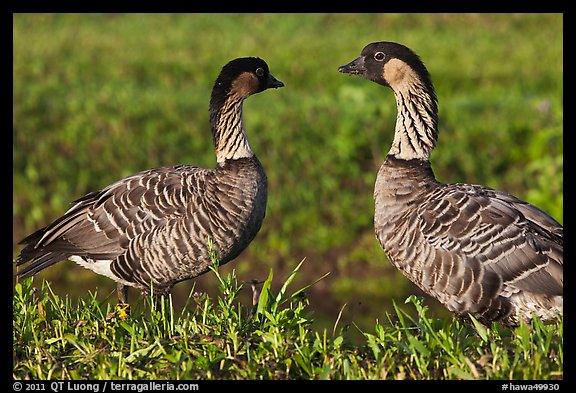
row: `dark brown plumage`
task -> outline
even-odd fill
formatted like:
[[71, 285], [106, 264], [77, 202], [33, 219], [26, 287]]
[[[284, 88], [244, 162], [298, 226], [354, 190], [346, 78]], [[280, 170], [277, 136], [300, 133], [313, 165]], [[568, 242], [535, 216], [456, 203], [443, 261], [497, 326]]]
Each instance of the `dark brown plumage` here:
[[255, 237], [264, 219], [267, 200], [267, 179], [262, 166], [250, 147], [242, 121], [242, 105], [247, 96], [269, 89], [285, 86], [270, 74], [267, 64], [261, 58], [237, 58], [223, 67], [213, 87], [210, 105], [210, 121], [218, 164], [213, 170], [184, 165], [147, 170], [121, 180], [99, 191], [88, 194], [77, 200], [74, 206], [54, 222], [23, 239], [20, 244], [26, 244], [16, 261], [17, 266], [30, 263], [16, 273], [18, 278], [28, 277], [60, 261], [68, 259], [117, 282], [120, 301], [125, 302], [127, 286], [136, 287], [148, 294], [152, 286], [154, 293], [167, 293], [175, 283], [206, 273], [211, 265], [209, 245], [210, 238], [221, 264], [227, 263], [239, 255]]
[[437, 99], [428, 71], [417, 55], [405, 46], [390, 42], [376, 42], [366, 46], [358, 58], [346, 65], [339, 68], [340, 72], [357, 75], [392, 89], [395, 95], [398, 110], [394, 140], [387, 156], [378, 173], [374, 191], [375, 207], [374, 223], [376, 235], [390, 261], [425, 292], [436, 298], [451, 311], [459, 315], [471, 314], [485, 324], [496, 320], [511, 326], [535, 316], [545, 320], [554, 318], [563, 311], [563, 227], [544, 211], [505, 192], [491, 189], [480, 185], [458, 184], [444, 184], [437, 181], [431, 168], [429, 158], [438, 137]]

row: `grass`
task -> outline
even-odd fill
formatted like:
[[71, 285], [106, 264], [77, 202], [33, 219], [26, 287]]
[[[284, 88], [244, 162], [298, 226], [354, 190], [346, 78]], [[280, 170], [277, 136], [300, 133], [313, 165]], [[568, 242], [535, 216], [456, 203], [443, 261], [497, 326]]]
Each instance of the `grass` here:
[[208, 380], [215, 379], [253, 380], [308, 379], [352, 380], [359, 379], [446, 379], [506, 379], [558, 380], [563, 378], [563, 325], [561, 320], [544, 326], [538, 319], [511, 330], [497, 326], [485, 327], [474, 321], [474, 326], [455, 318], [437, 319], [429, 317], [422, 298], [411, 296], [405, 302], [416, 311], [416, 318], [395, 303], [393, 313], [387, 313], [384, 322], [376, 321], [373, 330], [361, 332], [364, 338], [362, 345], [350, 344], [347, 332], [357, 326], [341, 325], [336, 318], [332, 328], [319, 331], [312, 328], [314, 316], [305, 293], [315, 282], [296, 290], [290, 288], [304, 261], [296, 266], [277, 292], [272, 290], [272, 270], [262, 286], [258, 300], [245, 305], [238, 300], [238, 294], [248, 289], [237, 281], [234, 271], [223, 276], [214, 267], [211, 274], [219, 283], [219, 293], [215, 299], [205, 293], [191, 292], [185, 307], [177, 312], [170, 297], [140, 299], [133, 307], [130, 319], [121, 319], [109, 304], [102, 306], [95, 293], [72, 302], [55, 294], [46, 281], [37, 289], [30, 278], [17, 284], [13, 301], [13, 379], [132, 379]]

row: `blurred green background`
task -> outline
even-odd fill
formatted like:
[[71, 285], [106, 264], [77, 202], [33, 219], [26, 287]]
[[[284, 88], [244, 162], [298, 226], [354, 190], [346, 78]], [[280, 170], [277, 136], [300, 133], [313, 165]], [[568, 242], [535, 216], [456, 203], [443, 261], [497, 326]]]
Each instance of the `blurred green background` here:
[[[438, 181], [483, 184], [510, 192], [541, 207], [563, 222], [563, 18], [561, 14], [34, 14], [14, 14], [13, 23], [13, 254], [19, 254], [18, 240], [66, 212], [72, 200], [146, 168], [184, 163], [208, 167], [216, 165], [208, 120], [208, 104], [212, 86], [222, 66], [232, 58], [257, 55], [267, 61], [273, 74], [287, 86], [249, 98], [244, 105], [245, 124], [252, 147], [265, 167], [269, 180], [268, 212], [259, 235], [238, 259], [221, 268], [225, 273], [235, 269], [240, 280], [264, 279], [273, 267], [276, 291], [299, 260], [307, 259], [292, 287], [296, 290], [330, 271], [330, 275], [308, 290], [308, 296], [319, 326], [332, 326], [345, 303], [341, 323], [354, 323], [363, 329], [371, 325], [410, 293], [422, 293], [389, 264], [373, 233], [373, 189], [376, 173], [392, 142], [396, 113], [393, 92], [359, 78], [350, 78], [337, 72], [337, 68], [355, 58], [367, 43], [385, 40], [403, 43], [419, 54], [430, 71], [439, 99], [440, 139], [431, 159]], [[66, 261], [37, 275], [52, 282], [56, 293], [78, 296], [97, 290], [102, 300], [116, 301], [113, 282]], [[176, 304], [183, 304], [191, 289], [215, 293], [217, 282], [209, 273], [196, 280], [178, 284], [173, 291]], [[427, 302], [440, 317], [445, 312], [431, 299]]]

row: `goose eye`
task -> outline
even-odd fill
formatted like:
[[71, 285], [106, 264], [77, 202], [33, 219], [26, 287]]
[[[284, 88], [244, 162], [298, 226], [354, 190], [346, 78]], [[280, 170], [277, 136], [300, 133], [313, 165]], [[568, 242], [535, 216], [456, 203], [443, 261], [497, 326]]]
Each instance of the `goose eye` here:
[[260, 77], [264, 75], [264, 71], [262, 67], [261, 69], [260, 67], [256, 69], [255, 72], [258, 77]]
[[382, 52], [377, 52], [376, 54], [375, 52], [374, 59], [378, 61], [383, 61], [385, 57], [385, 54]]

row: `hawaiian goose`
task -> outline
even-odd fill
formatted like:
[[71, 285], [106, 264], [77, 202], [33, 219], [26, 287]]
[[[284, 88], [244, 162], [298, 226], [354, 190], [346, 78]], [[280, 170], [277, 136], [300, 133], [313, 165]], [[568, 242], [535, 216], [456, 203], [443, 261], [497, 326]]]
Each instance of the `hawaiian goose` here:
[[285, 85], [271, 75], [267, 63], [258, 58], [248, 57], [233, 60], [223, 67], [213, 87], [210, 104], [210, 122], [218, 165], [213, 170], [184, 165], [147, 170], [119, 181], [100, 191], [90, 193], [75, 201], [75, 205], [54, 222], [23, 239], [19, 244], [27, 244], [16, 260], [16, 266], [32, 262], [16, 273], [18, 278], [28, 277], [60, 261], [67, 259], [117, 282], [119, 300], [124, 304], [129, 286], [139, 288], [144, 293], [167, 294], [175, 283], [195, 277], [208, 271], [211, 262], [209, 244], [210, 239], [222, 265], [238, 256], [256, 236], [264, 219], [267, 201], [267, 176], [250, 146], [243, 123], [242, 111], [243, 101], [251, 95], [272, 88], [278, 88]]
[[356, 75], [393, 89], [397, 104], [397, 119], [392, 146], [378, 173], [374, 191], [375, 207], [374, 223], [376, 235], [389, 260], [425, 292], [436, 298], [451, 311], [461, 316], [472, 315], [485, 324], [495, 320], [511, 326], [535, 316], [548, 320], [563, 312], [563, 227], [544, 211], [507, 193], [478, 185], [460, 184], [441, 184], [435, 178], [429, 160], [438, 136], [437, 99], [428, 71], [418, 56], [405, 46], [390, 42], [376, 42], [366, 46], [358, 58], [339, 68], [339, 72]]

